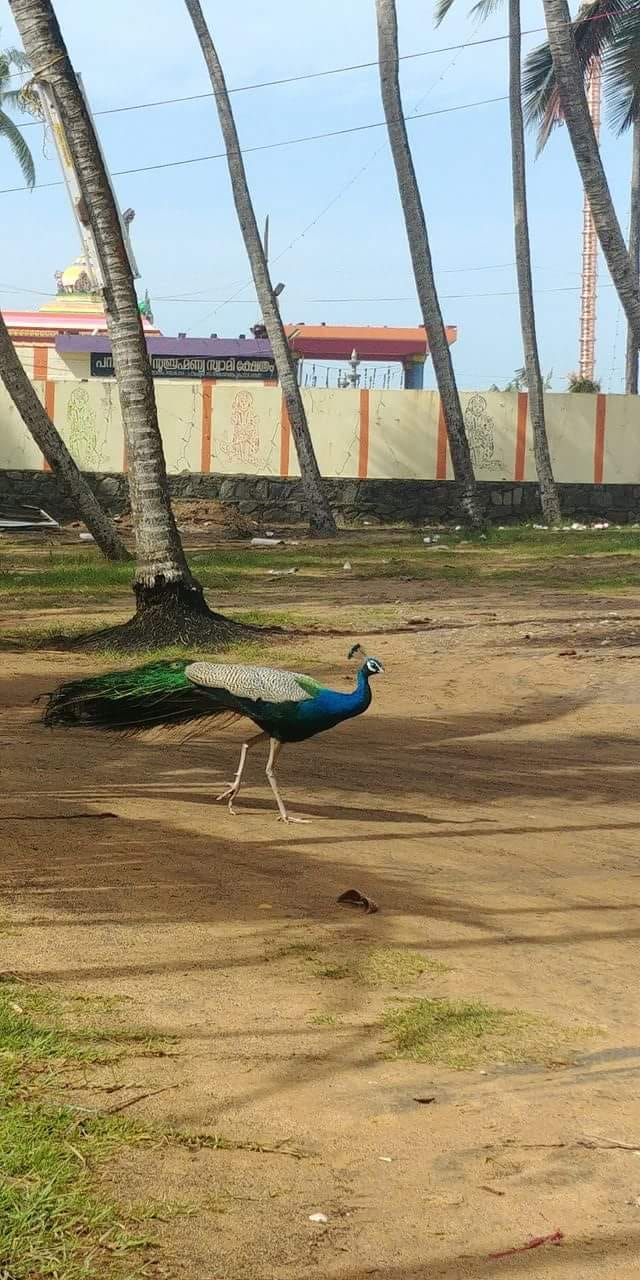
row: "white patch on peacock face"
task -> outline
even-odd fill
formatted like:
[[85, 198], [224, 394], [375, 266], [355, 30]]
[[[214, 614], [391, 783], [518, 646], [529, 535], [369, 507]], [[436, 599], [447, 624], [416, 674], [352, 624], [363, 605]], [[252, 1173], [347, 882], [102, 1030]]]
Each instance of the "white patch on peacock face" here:
[[382, 662], [375, 658], [368, 658], [365, 664], [367, 672], [371, 675], [382, 673], [384, 673], [384, 666]]

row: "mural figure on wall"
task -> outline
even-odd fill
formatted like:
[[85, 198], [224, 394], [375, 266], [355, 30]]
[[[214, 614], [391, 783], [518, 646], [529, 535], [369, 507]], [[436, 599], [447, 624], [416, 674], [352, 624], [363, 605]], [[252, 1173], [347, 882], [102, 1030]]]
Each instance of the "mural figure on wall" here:
[[258, 416], [255, 410], [255, 402], [253, 394], [242, 389], [235, 394], [232, 401], [230, 417], [231, 435], [221, 442], [221, 450], [229, 458], [239, 463], [257, 465], [260, 445]]
[[100, 470], [102, 451], [99, 445], [96, 424], [96, 413], [87, 391], [83, 386], [78, 386], [69, 397], [66, 415], [66, 435], [68, 447], [75, 460], [84, 470]]
[[484, 471], [502, 472], [506, 475], [506, 469], [502, 458], [497, 455], [495, 449], [495, 422], [489, 413], [486, 398], [480, 394], [475, 394], [470, 397], [464, 413], [464, 420], [470, 447], [474, 471], [476, 475]]

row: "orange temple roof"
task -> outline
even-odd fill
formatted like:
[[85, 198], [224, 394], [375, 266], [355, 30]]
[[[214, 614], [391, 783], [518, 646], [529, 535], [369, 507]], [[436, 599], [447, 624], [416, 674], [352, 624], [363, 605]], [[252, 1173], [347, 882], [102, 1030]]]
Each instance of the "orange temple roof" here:
[[[354, 349], [360, 359], [372, 360], [425, 359], [428, 353], [428, 343], [423, 326], [414, 328], [354, 326], [310, 325], [302, 324], [284, 326], [293, 351], [302, 356], [349, 360]], [[446, 333], [450, 345], [457, 340], [457, 326], [446, 326]]]

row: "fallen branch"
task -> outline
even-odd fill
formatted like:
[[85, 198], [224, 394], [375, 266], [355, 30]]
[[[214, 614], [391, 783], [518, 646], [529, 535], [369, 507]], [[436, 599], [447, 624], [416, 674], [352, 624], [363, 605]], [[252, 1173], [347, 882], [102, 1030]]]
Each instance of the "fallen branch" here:
[[560, 1244], [564, 1238], [563, 1232], [557, 1229], [555, 1232], [545, 1236], [536, 1237], [521, 1246], [517, 1246], [498, 1252], [491, 1253], [485, 1256], [491, 1260], [499, 1260], [537, 1248], [547, 1244]]
[[153, 1090], [141, 1093], [124, 1101], [103, 1110], [101, 1114], [111, 1115], [124, 1110], [144, 1100], [171, 1090], [178, 1088], [180, 1084], [176, 1083]]

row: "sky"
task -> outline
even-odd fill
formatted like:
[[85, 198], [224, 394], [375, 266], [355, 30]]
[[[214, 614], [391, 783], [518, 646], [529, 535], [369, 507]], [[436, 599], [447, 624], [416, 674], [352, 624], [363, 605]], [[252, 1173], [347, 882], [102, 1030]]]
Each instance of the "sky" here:
[[[415, 325], [421, 322], [391, 158], [383, 128], [359, 129], [383, 120], [376, 65], [316, 78], [312, 73], [376, 61], [375, 0], [244, 0], [242, 5], [202, 3], [231, 89], [300, 75], [312, 78], [234, 93], [231, 100], [244, 149], [356, 127], [359, 131], [248, 153], [245, 161], [258, 221], [269, 215], [273, 279], [286, 283], [280, 308], [287, 322], [368, 325]], [[397, 0], [401, 54], [420, 54], [401, 63], [405, 114], [433, 112], [409, 125], [445, 322], [459, 326], [454, 358], [461, 389], [503, 386], [523, 363], [513, 258], [508, 112], [506, 100], [456, 109], [507, 93], [507, 41], [470, 45], [507, 33], [503, 9], [481, 24], [459, 3], [435, 30], [432, 6], [421, 0]], [[258, 312], [223, 157], [113, 177], [121, 207], [137, 211], [131, 234], [140, 271], [139, 292], [149, 289], [157, 325], [167, 334], [238, 336], [258, 320]], [[57, 0], [55, 12], [94, 112], [210, 92], [206, 70], [183, 0], [110, 0], [107, 7], [76, 0]], [[538, 161], [530, 138], [529, 202], [541, 365], [559, 391], [577, 365], [582, 193], [566, 130], [558, 129]], [[0, 142], [0, 304], [4, 310], [33, 309], [55, 291], [54, 275], [81, 251], [65, 187], [7, 191], [23, 182], [9, 147]], [[221, 153], [222, 143], [213, 99], [209, 98], [96, 116], [101, 142], [112, 173]], [[599, 271], [597, 373], [605, 392], [623, 390], [625, 324], [602, 260]], [[616, 139], [604, 121], [602, 144], [604, 161], [623, 232], [627, 230], [630, 138]], [[25, 129], [35, 156], [38, 184], [61, 179], [54, 147], [39, 124]], [[0, 44], [19, 44], [7, 1], [0, 0]], [[544, 27], [540, 0], [522, 0], [523, 30]], [[524, 38], [525, 51], [544, 39], [540, 31]], [[430, 367], [424, 384], [434, 385]]]

